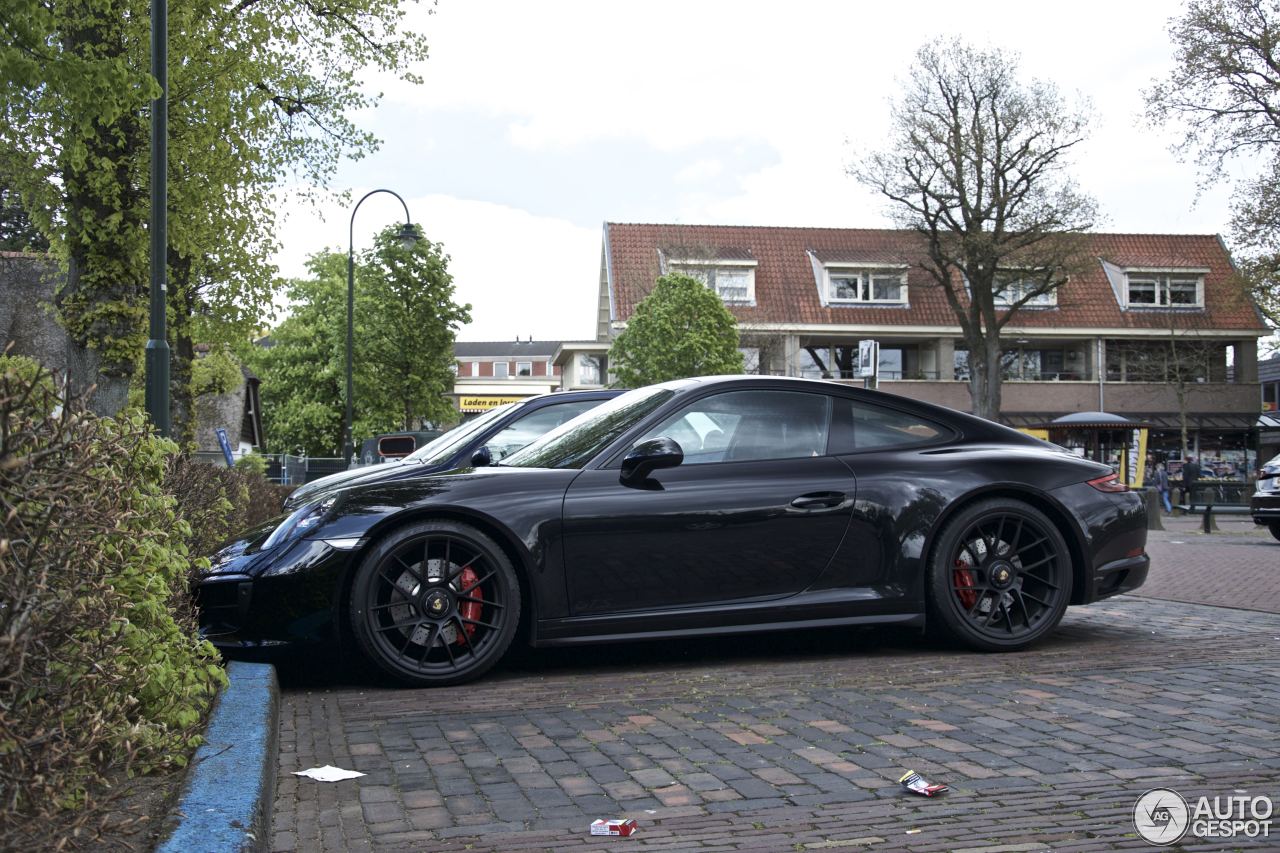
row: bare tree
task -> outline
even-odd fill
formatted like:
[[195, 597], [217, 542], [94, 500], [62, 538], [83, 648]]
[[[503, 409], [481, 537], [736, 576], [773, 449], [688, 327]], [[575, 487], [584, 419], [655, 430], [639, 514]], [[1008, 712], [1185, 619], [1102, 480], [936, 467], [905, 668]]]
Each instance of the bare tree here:
[[1084, 138], [1089, 116], [1088, 104], [1068, 105], [1049, 82], [1018, 80], [1016, 56], [997, 50], [976, 50], [957, 40], [940, 40], [922, 46], [899, 98], [892, 104], [890, 138], [884, 149], [865, 155], [849, 170], [858, 180], [886, 198], [897, 223], [922, 235], [927, 255], [920, 264], [932, 285], [941, 289], [961, 329], [970, 358], [969, 386], [975, 414], [992, 419], [998, 417], [1001, 399], [1000, 332], [1024, 306], [1057, 289], [1071, 273], [1087, 262], [1081, 235], [1095, 224], [1096, 206], [1065, 174], [1069, 151]]
[[1189, 0], [1183, 15], [1170, 21], [1169, 33], [1174, 47], [1175, 66], [1169, 77], [1145, 92], [1148, 118], [1155, 124], [1177, 125], [1183, 137], [1173, 150], [1197, 160], [1206, 184], [1227, 178], [1226, 165], [1239, 158], [1258, 164], [1254, 175], [1236, 184], [1230, 236], [1239, 256], [1240, 268], [1259, 305], [1273, 325], [1280, 324], [1280, 168], [1280, 4], [1272, 0]]
[[1154, 340], [1114, 342], [1107, 344], [1108, 374], [1121, 381], [1157, 383], [1166, 385], [1172, 390], [1177, 404], [1182, 455], [1185, 459], [1190, 450], [1188, 415], [1191, 406], [1191, 397], [1196, 388], [1204, 383], [1225, 381], [1226, 364], [1224, 343], [1198, 336], [1192, 331], [1171, 326], [1168, 337]]

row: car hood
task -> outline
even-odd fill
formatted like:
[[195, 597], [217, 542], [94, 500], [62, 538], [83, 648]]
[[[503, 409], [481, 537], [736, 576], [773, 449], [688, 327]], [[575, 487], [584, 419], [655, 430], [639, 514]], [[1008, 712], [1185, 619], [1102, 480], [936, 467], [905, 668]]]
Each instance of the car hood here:
[[335, 473], [304, 484], [289, 495], [284, 504], [286, 511], [312, 501], [321, 499], [336, 491], [361, 485], [385, 482], [432, 473], [438, 469], [428, 467], [416, 462], [397, 461], [368, 466]]

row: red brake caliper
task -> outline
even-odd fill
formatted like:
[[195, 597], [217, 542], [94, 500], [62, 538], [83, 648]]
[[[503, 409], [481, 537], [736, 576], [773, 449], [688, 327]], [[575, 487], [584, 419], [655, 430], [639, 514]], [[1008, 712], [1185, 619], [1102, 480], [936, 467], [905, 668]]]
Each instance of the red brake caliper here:
[[977, 601], [977, 593], [974, 572], [962, 561], [958, 559], [955, 563], [954, 582], [957, 589], [957, 594], [961, 602], [966, 609], [972, 609]]
[[[461, 601], [459, 608], [459, 612], [463, 621], [463, 626], [466, 633], [466, 640], [460, 633], [455, 639], [455, 644], [461, 644], [474, 635], [477, 626], [468, 620], [479, 620], [482, 610], [482, 603], [478, 601]], [[479, 578], [472, 568], [468, 567], [461, 572], [458, 582], [460, 590], [467, 591], [463, 593], [471, 598], [482, 599], [482, 594], [477, 584]]]

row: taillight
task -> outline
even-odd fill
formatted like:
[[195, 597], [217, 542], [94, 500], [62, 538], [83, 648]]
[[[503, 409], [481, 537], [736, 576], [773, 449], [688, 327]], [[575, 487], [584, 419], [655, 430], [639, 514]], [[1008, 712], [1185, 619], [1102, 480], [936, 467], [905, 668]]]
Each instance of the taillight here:
[[1110, 493], [1119, 493], [1129, 491], [1129, 487], [1122, 481], [1116, 473], [1113, 473], [1088, 481], [1088, 485], [1101, 492]]

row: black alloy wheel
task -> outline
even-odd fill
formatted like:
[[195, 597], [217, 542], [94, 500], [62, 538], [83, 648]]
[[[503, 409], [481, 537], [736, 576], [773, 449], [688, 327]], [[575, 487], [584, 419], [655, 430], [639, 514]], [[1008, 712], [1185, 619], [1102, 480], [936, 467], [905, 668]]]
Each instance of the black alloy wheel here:
[[930, 562], [927, 588], [930, 620], [952, 638], [982, 651], [1013, 651], [1026, 647], [1051, 631], [1060, 621], [1071, 598], [1072, 568], [1069, 552], [1060, 531], [1039, 509], [1014, 499], [990, 499], [967, 507], [948, 523], [937, 539]]
[[509, 558], [491, 538], [468, 525], [445, 521], [417, 523], [396, 530], [374, 546], [361, 563], [353, 582], [350, 610], [352, 630], [364, 653], [383, 671], [402, 682], [416, 686], [446, 686], [480, 677], [502, 657], [514, 638], [520, 613], [520, 587]]

